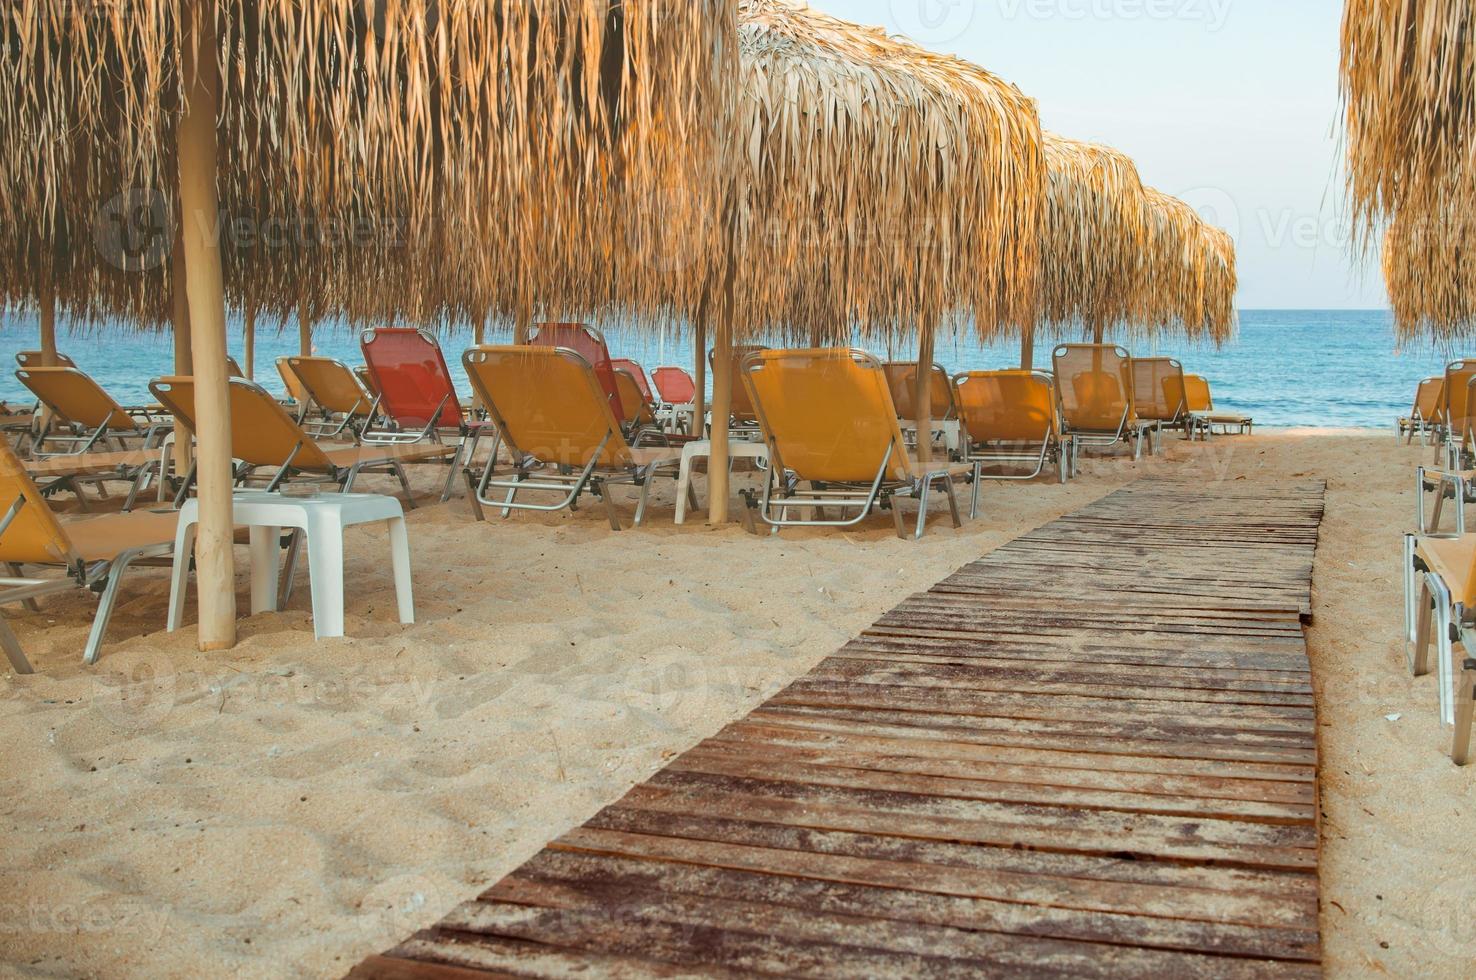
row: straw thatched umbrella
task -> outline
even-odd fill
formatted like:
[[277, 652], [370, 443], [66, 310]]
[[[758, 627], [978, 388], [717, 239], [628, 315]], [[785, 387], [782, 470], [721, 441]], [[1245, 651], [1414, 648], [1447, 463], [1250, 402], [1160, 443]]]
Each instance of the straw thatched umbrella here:
[[[1222, 343], [1234, 333], [1235, 260], [1233, 243], [1225, 232], [1207, 225], [1187, 203], [1143, 186], [1132, 160], [1109, 148], [1047, 134], [1045, 148], [1051, 176], [1042, 275], [1043, 289], [1041, 326], [1059, 334], [1081, 331], [1100, 344], [1110, 329], [1124, 328], [1137, 337], [1171, 333]], [[1033, 329], [1023, 333], [1021, 367], [1033, 365]]]
[[1429, 213], [1441, 205], [1468, 212], [1476, 201], [1476, 162], [1470, 151], [1476, 134], [1476, 48], [1471, 42], [1476, 25], [1476, 6], [1469, 0], [1347, 0], [1342, 33], [1341, 83], [1344, 98], [1350, 196], [1360, 230], [1373, 231], [1380, 222], [1404, 212]]
[[790, 0], [742, 0], [739, 5], [739, 66], [733, 152], [736, 177], [723, 218], [730, 264], [717, 290], [713, 426], [710, 519], [719, 524], [727, 518], [726, 448], [730, 344], [736, 339], [779, 334], [811, 341], [844, 341], [854, 330], [869, 338], [917, 336], [927, 362], [936, 328], [971, 324], [981, 338], [1031, 322], [1036, 311], [1040, 227], [1044, 204], [1044, 164], [1034, 103], [1013, 87], [974, 65], [829, 16]]
[[1468, 216], [1476, 212], [1476, 159], [1472, 153], [1476, 131], [1476, 6], [1469, 0], [1348, 0], [1343, 24], [1341, 80], [1345, 109], [1348, 183], [1357, 244], [1366, 251], [1386, 228], [1384, 270], [1399, 334], [1403, 340], [1423, 335], [1445, 338], [1470, 336], [1476, 316], [1476, 277], [1468, 271], [1472, 226]]
[[[550, 0], [537, 4], [396, 0], [269, 3], [258, 0], [121, 0], [103, 5], [13, 0], [0, 20], [0, 295], [9, 300], [51, 296], [76, 315], [146, 327], [171, 320], [170, 281], [182, 263], [197, 393], [201, 523], [198, 550], [201, 648], [228, 646], [235, 639], [224, 325], [227, 281], [234, 301], [248, 310], [285, 314], [309, 302], [307, 318], [332, 310], [363, 321], [402, 316], [423, 321], [523, 311], [535, 304], [594, 312], [618, 308], [661, 317], [689, 308], [708, 277], [701, 263], [665, 264], [666, 222], [685, 211], [649, 206], [667, 188], [680, 188], [692, 214], [710, 207], [722, 184], [718, 143], [733, 49], [733, 12], [723, 0]], [[368, 228], [368, 237], [267, 241], [240, 235], [239, 223], [301, 231]], [[116, 213], [128, 235], [157, 223], [143, 250], [94, 246], [99, 219]]]
[[[1042, 260], [1041, 324], [1061, 330], [1083, 325], [1099, 333], [1130, 318], [1145, 280], [1149, 224], [1148, 198], [1133, 161], [1116, 150], [1047, 133], [1044, 150], [1049, 173], [1048, 204]], [[1034, 325], [1022, 332], [1021, 368], [1033, 365]]]
[[1237, 286], [1234, 244], [1227, 232], [1207, 225], [1189, 204], [1148, 187], [1149, 220], [1144, 276], [1135, 296], [1132, 315], [1132, 331], [1145, 335], [1173, 332], [1192, 340], [1210, 340], [1219, 345], [1232, 337], [1236, 328], [1235, 294]]

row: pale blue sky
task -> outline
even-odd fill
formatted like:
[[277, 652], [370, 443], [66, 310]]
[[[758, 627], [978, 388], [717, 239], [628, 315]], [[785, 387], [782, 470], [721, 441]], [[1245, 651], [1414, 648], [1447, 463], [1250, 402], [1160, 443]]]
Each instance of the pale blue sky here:
[[1383, 308], [1386, 300], [1376, 261], [1360, 267], [1347, 250], [1338, 120], [1338, 37], [1343, 0], [811, 0], [812, 5], [836, 16], [907, 35], [927, 47], [965, 57], [1008, 79], [1038, 101], [1043, 125], [1066, 136], [1109, 144], [1133, 157], [1146, 183], [1184, 198], [1237, 237], [1242, 308]]

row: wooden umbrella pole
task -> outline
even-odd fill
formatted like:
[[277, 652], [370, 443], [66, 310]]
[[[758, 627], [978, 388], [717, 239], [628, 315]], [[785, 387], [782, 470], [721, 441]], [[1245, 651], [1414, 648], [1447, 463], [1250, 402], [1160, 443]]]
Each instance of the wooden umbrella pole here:
[[1025, 370], [1034, 370], [1034, 353], [1035, 333], [1033, 327], [1028, 327], [1022, 332], [1021, 343], [1021, 350], [1020, 369]]
[[714, 342], [712, 415], [708, 475], [709, 503], [709, 523], [720, 526], [727, 523], [729, 506], [729, 438], [733, 380], [731, 326], [726, 313], [718, 323]]
[[39, 311], [39, 339], [42, 367], [54, 367], [57, 363], [57, 353], [55, 323], [56, 313], [56, 301], [55, 288], [51, 270], [49, 265], [42, 270], [38, 299]]
[[918, 459], [923, 463], [931, 460], [931, 399], [932, 371], [934, 356], [934, 336], [931, 327], [921, 331], [919, 339], [919, 352], [914, 390], [914, 395], [917, 432], [917, 445]]
[[206, 651], [231, 648], [236, 642], [232, 492], [232, 455], [222, 266], [217, 231], [218, 214], [216, 121], [221, 91], [212, 3], [193, 0], [186, 8], [182, 74], [185, 107], [177, 129], [182, 238], [194, 360], [195, 411], [197, 423], [198, 517], [196, 560], [199, 601], [199, 649]]
[[708, 330], [706, 320], [699, 318], [694, 330], [694, 392], [693, 403], [692, 434], [699, 439], [705, 435], [704, 428], [706, 412], [707, 359], [706, 352]]
[[[55, 287], [50, 264], [44, 266], [40, 277], [38, 301], [39, 311], [39, 341], [42, 367], [55, 367], [58, 361], [55, 333], [56, 303]], [[41, 407], [38, 431], [44, 434], [48, 431], [51, 416], [51, 410], [43, 404]]]
[[248, 380], [254, 380], [255, 331], [256, 309], [254, 305], [248, 305], [244, 312], [243, 343], [243, 370]]
[[[170, 274], [171, 290], [171, 324], [173, 341], [174, 375], [189, 376], [193, 374], [192, 357], [191, 330], [183, 245], [183, 221], [177, 221], [172, 246]], [[174, 438], [173, 458], [175, 473], [181, 477], [188, 469], [193, 456], [193, 432], [183, 420], [176, 417], [173, 428]]]
[[313, 323], [307, 300], [303, 299], [299, 302], [298, 311], [299, 341], [299, 355], [305, 357], [312, 356], [312, 335]]

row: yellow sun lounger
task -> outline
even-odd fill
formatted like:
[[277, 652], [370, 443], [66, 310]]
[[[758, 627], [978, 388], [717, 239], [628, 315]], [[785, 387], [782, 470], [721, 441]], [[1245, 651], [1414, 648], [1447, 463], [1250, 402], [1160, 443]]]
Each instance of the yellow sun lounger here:
[[[1071, 461], [1071, 438], [1062, 434], [1053, 377], [1047, 373], [1025, 370], [963, 372], [954, 379], [955, 399], [967, 441], [966, 459], [974, 468], [974, 486], [971, 516], [977, 516], [978, 489], [983, 479], [1028, 480], [1038, 477], [1049, 463], [1055, 461], [1061, 483], [1069, 477]], [[982, 468], [995, 465], [1021, 465], [1033, 468], [1029, 472], [986, 476]]]
[[[943, 366], [935, 363], [929, 374], [929, 414], [934, 438], [941, 436], [947, 451], [961, 454], [963, 444], [952, 382]], [[905, 436], [915, 437], [918, 406], [917, 366], [915, 362], [883, 362], [894, 405], [899, 414], [899, 422]]]
[[1407, 444], [1411, 443], [1416, 435], [1420, 436], [1423, 444], [1428, 445], [1432, 435], [1438, 440], [1444, 424], [1444, 376], [1438, 376], [1423, 379], [1419, 382], [1410, 414], [1397, 420], [1397, 439], [1405, 439]]
[[[866, 519], [876, 508], [891, 509], [898, 537], [908, 538], [898, 503], [899, 498], [915, 497], [920, 505], [913, 538], [920, 538], [925, 528], [928, 495], [935, 485], [945, 493], [955, 527], [961, 526], [953, 479], [970, 475], [972, 466], [943, 459], [923, 464], [908, 453], [882, 363], [861, 350], [844, 349], [762, 350], [745, 358], [743, 378], [771, 456], [761, 495], [743, 491], [748, 505], [770, 527], [809, 526], [851, 527]], [[797, 509], [815, 512], [808, 520], [790, 516]], [[826, 507], [841, 511], [837, 520], [826, 517]]]
[[[1417, 677], [1430, 673], [1429, 650], [1433, 638], [1437, 651], [1439, 707], [1442, 723], [1455, 725], [1451, 754], [1455, 764], [1464, 765], [1469, 761], [1473, 711], [1476, 706], [1476, 535], [1434, 537], [1409, 534], [1405, 536], [1405, 621], [1408, 663], [1412, 673]], [[1459, 642], [1466, 656], [1456, 663], [1454, 644]]]
[[[315, 438], [336, 438], [346, 433], [357, 442], [361, 432], [371, 424], [378, 408], [378, 399], [368, 393], [350, 368], [335, 358], [292, 356], [287, 358], [287, 367], [298, 380], [306, 400], [303, 425]], [[321, 420], [312, 420], [315, 409], [321, 416]]]
[[45, 452], [45, 443], [56, 442], [68, 446], [67, 453], [89, 453], [101, 443], [115, 449], [125, 449], [127, 440], [140, 438], [146, 448], [154, 446], [168, 430], [169, 424], [155, 421], [146, 408], [123, 408], [91, 377], [74, 367], [31, 367], [18, 369], [16, 376], [54, 416], [53, 422], [72, 423], [78, 430], [72, 435], [44, 431], [31, 448], [36, 457], [62, 454]]
[[1253, 432], [1254, 422], [1252, 417], [1242, 413], [1219, 411], [1215, 406], [1208, 381], [1200, 375], [1184, 375], [1184, 388], [1189, 412], [1191, 437], [1196, 432], [1206, 439], [1212, 436], [1217, 426], [1226, 435], [1234, 427], [1241, 435]]
[[[768, 349], [757, 345], [733, 345], [732, 350], [731, 417], [730, 431], [735, 438], [755, 441], [759, 436], [757, 416], [755, 407], [743, 380], [744, 371], [743, 366], [749, 356]], [[716, 377], [715, 350], [709, 352], [710, 375]]]
[[1183, 431], [1187, 439], [1192, 433], [1182, 363], [1175, 359], [1166, 357], [1132, 358], [1130, 367], [1134, 408], [1139, 418], [1146, 422], [1157, 423], [1158, 433], [1168, 428]]
[[[399, 478], [409, 507], [415, 506], [403, 464], [435, 461], [454, 454], [454, 448], [434, 443], [323, 447], [287, 413], [280, 403], [265, 389], [246, 379], [230, 378], [228, 384], [230, 399], [232, 455], [239, 463], [235, 477], [242, 482], [260, 467], [273, 471], [265, 489], [274, 490], [303, 474], [334, 485], [347, 494], [361, 472], [377, 470], [392, 472]], [[169, 411], [194, 429], [194, 380], [189, 377], [167, 377], [154, 380], [149, 388]], [[180, 492], [181, 499], [193, 482], [193, 467]]]
[[[60, 524], [17, 456], [7, 447], [0, 445], [0, 563], [8, 574], [0, 580], [0, 605], [22, 602], [30, 603], [45, 596], [78, 590], [100, 593], [100, 601], [83, 655], [84, 663], [95, 664], [127, 568], [139, 560], [162, 559], [172, 554], [177, 520], [176, 511], [114, 514]], [[16, 673], [32, 673], [32, 668], [12, 630], [0, 618], [0, 640]], [[41, 578], [24, 575], [26, 565], [55, 568], [64, 572], [61, 578]]]
[[1062, 344], [1053, 351], [1054, 376], [1062, 410], [1064, 430], [1073, 435], [1077, 448], [1088, 446], [1108, 448], [1119, 443], [1131, 443], [1135, 460], [1141, 456], [1144, 440], [1148, 438], [1150, 451], [1157, 422], [1141, 419], [1137, 413], [1132, 396], [1131, 357], [1126, 350], [1118, 346], [1102, 344]]
[[1438, 441], [1434, 459], [1436, 464], [1453, 470], [1468, 467], [1471, 461], [1466, 456], [1473, 433], [1473, 418], [1476, 414], [1476, 401], [1471, 398], [1471, 388], [1476, 379], [1476, 359], [1462, 359], [1448, 363], [1445, 371], [1442, 398], [1442, 414], [1443, 430]]
[[[619, 532], [622, 526], [609, 492], [610, 485], [629, 484], [641, 488], [634, 520], [637, 527], [643, 522], [652, 482], [659, 476], [676, 480], [682, 449], [668, 447], [634, 448], [628, 441], [590, 362], [568, 348], [531, 346], [481, 346], [466, 350], [462, 360], [475, 392], [498, 429], [512, 458], [513, 472], [499, 475], [496, 455], [489, 457], [480, 478], [475, 478], [469, 465], [466, 469], [473, 509], [478, 520], [484, 519], [483, 505], [500, 508], [505, 519], [514, 510], [549, 512], [576, 507], [580, 497], [587, 491], [603, 500], [611, 527]], [[554, 494], [550, 502], [534, 503], [517, 499], [527, 493]], [[500, 500], [489, 495], [495, 492], [505, 494]]]

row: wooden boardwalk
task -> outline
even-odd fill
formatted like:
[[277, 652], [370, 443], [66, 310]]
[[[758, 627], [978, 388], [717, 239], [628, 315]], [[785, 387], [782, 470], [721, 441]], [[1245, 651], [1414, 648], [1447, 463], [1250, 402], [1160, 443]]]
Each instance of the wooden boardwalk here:
[[354, 978], [460, 980], [489, 976], [936, 975], [1254, 977], [1320, 974], [1315, 708], [1303, 636], [1324, 486], [1143, 481], [1024, 536], [891, 610], [872, 628], [747, 716], [696, 746], [443, 921], [356, 968]]

